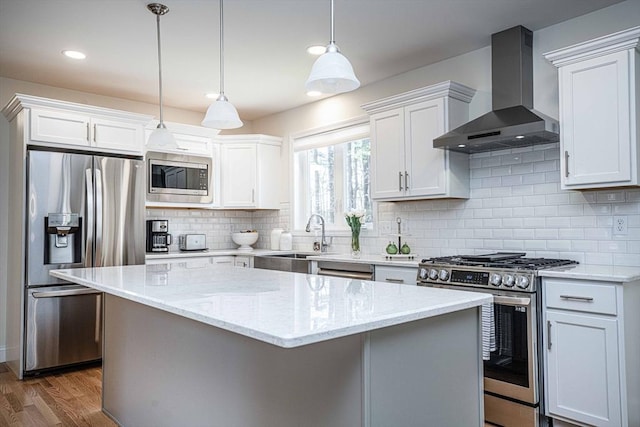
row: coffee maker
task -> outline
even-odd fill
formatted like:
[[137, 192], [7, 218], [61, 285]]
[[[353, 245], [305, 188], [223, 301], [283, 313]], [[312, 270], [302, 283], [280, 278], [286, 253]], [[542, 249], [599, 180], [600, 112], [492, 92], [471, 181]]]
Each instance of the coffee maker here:
[[152, 253], [165, 252], [169, 252], [169, 246], [172, 241], [171, 236], [168, 232], [168, 220], [146, 220], [146, 251]]

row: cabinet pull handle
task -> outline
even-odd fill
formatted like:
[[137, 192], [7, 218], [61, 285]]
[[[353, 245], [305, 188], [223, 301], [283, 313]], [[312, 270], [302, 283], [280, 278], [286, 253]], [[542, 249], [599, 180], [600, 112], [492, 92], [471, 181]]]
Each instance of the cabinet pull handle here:
[[407, 171], [404, 172], [405, 180], [405, 190], [409, 190], [409, 175]]
[[252, 203], [255, 203], [255, 189], [252, 189]]
[[551, 321], [547, 321], [547, 349], [550, 350], [551, 350], [552, 345], [551, 338], [551, 325], [552, 327]]
[[402, 191], [403, 189], [402, 183], [402, 179], [403, 177], [402, 172], [399, 172], [399, 191]]
[[385, 278], [385, 281], [393, 283], [404, 283], [404, 281], [403, 279]]
[[88, 143], [90, 140], [90, 125], [87, 121], [86, 126], [86, 139]]
[[568, 151], [565, 150], [564, 154], [565, 166], [565, 177], [568, 177], [569, 175], [569, 155]]
[[95, 123], [93, 126], [93, 141], [96, 142], [97, 142], [97, 136], [96, 138], [97, 130], [97, 126]]
[[569, 295], [560, 295], [560, 298], [566, 300], [571, 300], [587, 302], [591, 302], [595, 299], [592, 297], [575, 296]]

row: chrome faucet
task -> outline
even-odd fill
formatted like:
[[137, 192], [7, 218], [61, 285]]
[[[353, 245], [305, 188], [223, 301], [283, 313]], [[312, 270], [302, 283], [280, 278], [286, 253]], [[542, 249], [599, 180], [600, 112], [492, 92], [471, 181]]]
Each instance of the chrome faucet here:
[[[325, 233], [325, 220], [321, 215], [317, 214], [312, 214], [309, 218], [308, 222], [305, 229], [306, 233], [311, 231], [310, 227], [311, 221], [315, 216], [319, 219], [321, 226], [321, 241], [319, 244], [321, 252], [326, 252], [328, 247], [331, 243], [327, 243]], [[318, 242], [314, 242], [314, 250], [316, 250]]]

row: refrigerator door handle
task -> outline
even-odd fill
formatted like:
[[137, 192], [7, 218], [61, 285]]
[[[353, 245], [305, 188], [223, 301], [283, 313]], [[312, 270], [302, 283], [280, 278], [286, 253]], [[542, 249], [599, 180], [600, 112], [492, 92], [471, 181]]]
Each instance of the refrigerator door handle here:
[[101, 341], [102, 333], [102, 295], [98, 295], [96, 299], [96, 315], [95, 324], [94, 339], [95, 343], [99, 343]]
[[93, 188], [92, 169], [85, 169], [86, 197], [87, 202], [86, 206], [87, 214], [87, 220], [85, 225], [86, 231], [87, 229], [86, 235], [85, 262], [85, 267], [93, 266], [93, 248], [95, 216], [95, 210]]
[[96, 192], [96, 202], [95, 206], [96, 214], [96, 244], [94, 266], [99, 267], [103, 266], [102, 256], [103, 232], [103, 194], [102, 171], [96, 167], [95, 172], [96, 176], [95, 180]]

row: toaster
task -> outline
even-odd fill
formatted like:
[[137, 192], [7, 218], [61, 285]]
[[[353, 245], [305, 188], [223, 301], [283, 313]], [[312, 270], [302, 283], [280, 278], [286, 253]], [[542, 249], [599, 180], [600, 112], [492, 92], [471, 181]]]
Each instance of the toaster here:
[[178, 244], [180, 250], [185, 251], [189, 251], [206, 250], [206, 234], [186, 234], [184, 235], [180, 235]]

